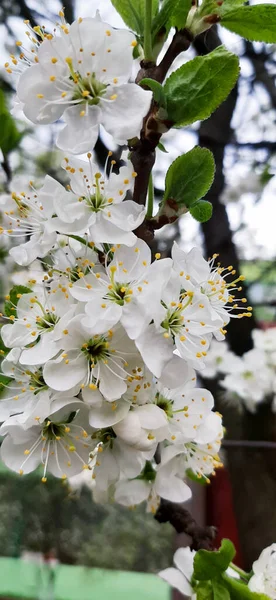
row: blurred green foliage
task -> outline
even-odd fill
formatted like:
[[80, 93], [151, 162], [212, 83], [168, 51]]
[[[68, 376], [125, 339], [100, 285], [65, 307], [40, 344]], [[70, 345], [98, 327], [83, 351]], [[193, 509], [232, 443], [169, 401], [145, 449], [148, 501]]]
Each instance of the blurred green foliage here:
[[173, 552], [173, 531], [171, 526], [157, 524], [152, 515], [145, 512], [145, 505], [133, 510], [129, 510], [119, 506], [95, 504], [92, 500], [91, 491], [84, 487], [76, 492], [70, 492], [68, 486], [49, 476], [46, 484], [41, 483], [39, 473], [33, 473], [28, 476], [20, 477], [8, 471], [2, 466], [0, 473], [0, 555], [17, 557], [25, 550], [45, 553], [53, 553], [61, 562], [71, 564], [80, 564], [92, 567], [151, 572], [156, 572], [171, 563]]

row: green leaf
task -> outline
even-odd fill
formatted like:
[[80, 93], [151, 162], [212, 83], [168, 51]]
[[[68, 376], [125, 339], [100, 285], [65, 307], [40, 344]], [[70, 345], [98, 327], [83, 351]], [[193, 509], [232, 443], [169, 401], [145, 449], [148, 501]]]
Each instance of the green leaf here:
[[143, 78], [139, 83], [139, 85], [144, 86], [146, 86], [152, 90], [155, 102], [156, 102], [162, 107], [166, 108], [166, 97], [165, 95], [163, 86], [158, 82], [152, 79], [148, 78]]
[[11, 290], [9, 295], [10, 299], [5, 303], [4, 310], [6, 316], [8, 317], [12, 316], [16, 316], [16, 309], [18, 302], [18, 301], [23, 294], [32, 293], [32, 289], [29, 288], [25, 286], [19, 285], [15, 285]]
[[223, 539], [219, 550], [212, 552], [205, 550], [199, 550], [196, 554], [194, 560], [194, 578], [200, 581], [205, 580], [209, 580], [218, 577], [227, 569], [235, 554], [235, 550], [234, 546], [230, 540]]
[[208, 201], [203, 200], [199, 200], [190, 207], [190, 213], [193, 217], [193, 218], [199, 222], [203, 223], [209, 220], [212, 216], [213, 211], [213, 207], [211, 203]]
[[197, 57], [183, 65], [168, 78], [165, 84], [164, 88], [167, 100], [167, 106], [168, 118], [176, 126], [184, 126], [192, 123], [198, 120], [203, 120], [209, 117], [216, 108], [225, 100], [238, 79], [239, 73], [239, 64], [238, 57], [227, 50], [224, 46], [221, 46], [206, 56], [201, 57]]
[[153, 20], [152, 27], [152, 33], [154, 38], [164, 26], [167, 30], [171, 27], [176, 27], [180, 29], [184, 28], [185, 26], [188, 14], [191, 7], [192, 0], [164, 0], [162, 3], [161, 9]]
[[168, 153], [168, 152], [162, 142], [159, 142], [157, 146], [159, 150], [163, 152], [164, 153]]
[[213, 590], [211, 581], [202, 581], [197, 584], [196, 589], [196, 599], [199, 600], [213, 600]]
[[166, 176], [165, 187], [164, 201], [171, 197], [180, 207], [184, 205], [188, 208], [207, 193], [213, 182], [215, 170], [215, 165], [213, 155], [208, 149], [197, 147], [176, 159], [169, 168]]
[[[144, 28], [145, 2], [146, 0], [111, 0], [113, 5], [124, 21], [129, 28], [143, 36]], [[152, 12], [154, 16], [158, 8], [158, 0], [153, 0], [152, 5]]]
[[223, 581], [229, 592], [231, 600], [269, 600], [268, 595], [256, 593], [251, 591], [247, 585], [236, 579], [230, 577], [225, 574], [221, 575], [221, 581]]
[[213, 600], [230, 600], [230, 595], [228, 590], [222, 579], [220, 578], [221, 579], [216, 579], [212, 581], [213, 595]]
[[15, 121], [6, 106], [4, 92], [0, 89], [0, 118], [1, 122], [0, 135], [0, 148], [5, 156], [8, 154], [18, 146], [24, 134], [18, 130], [16, 126]]
[[251, 41], [262, 41], [268, 43], [276, 43], [276, 5], [268, 4], [258, 4], [260, 5], [248, 6], [240, 6], [234, 9], [224, 10], [221, 16], [221, 25], [222, 25], [229, 30]]

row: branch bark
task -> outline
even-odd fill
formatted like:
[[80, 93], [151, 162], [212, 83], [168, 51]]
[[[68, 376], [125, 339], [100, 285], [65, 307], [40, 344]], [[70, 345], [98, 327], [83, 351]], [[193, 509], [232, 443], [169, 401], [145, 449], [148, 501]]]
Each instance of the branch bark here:
[[158, 510], [155, 515], [155, 519], [160, 523], [169, 522], [175, 529], [178, 534], [184, 533], [190, 536], [192, 540], [191, 548], [195, 550], [205, 549], [206, 550], [213, 550], [216, 534], [216, 528], [211, 526], [201, 527], [196, 521], [189, 512], [180, 504], [171, 502], [167, 500], [162, 499]]

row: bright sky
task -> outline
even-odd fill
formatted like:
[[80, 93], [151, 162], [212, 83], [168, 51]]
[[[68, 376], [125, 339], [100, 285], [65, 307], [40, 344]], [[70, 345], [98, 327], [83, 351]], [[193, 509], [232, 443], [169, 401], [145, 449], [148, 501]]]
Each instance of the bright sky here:
[[[246, 247], [245, 254], [246, 258], [254, 258], [258, 245], [258, 255], [265, 257], [272, 257], [276, 256], [275, 220], [276, 216], [276, 176], [266, 188], [260, 201], [256, 204], [256, 197], [251, 193], [244, 194], [239, 202], [228, 204], [228, 212], [232, 228], [236, 229], [240, 223], [241, 215], [248, 228], [246, 235], [243, 230], [235, 235], [238, 244]], [[171, 161], [180, 154], [192, 148], [197, 143], [196, 130], [177, 132], [173, 130], [164, 137], [164, 142], [169, 154], [158, 153], [155, 171], [155, 180], [158, 187], [162, 187], [164, 183], [164, 175]], [[240, 104], [234, 118], [234, 123], [238, 128], [238, 133], [242, 141], [256, 140], [260, 134], [259, 126], [254, 125], [254, 120], [259, 110], [259, 102], [265, 104], [267, 100], [264, 92], [260, 89], [258, 93], [258, 98], [252, 96], [245, 108], [243, 101], [244, 96], [241, 94]], [[76, 12], [78, 16], [94, 16], [97, 9], [100, 11], [101, 17], [115, 27], [125, 26], [109, 0], [76, 0]], [[196, 241], [200, 242], [197, 223], [189, 216], [182, 217], [181, 227], [184, 244], [188, 247]], [[237, 178], [250, 178], [251, 174], [246, 167], [246, 161], [239, 166], [231, 169], [231, 156], [226, 163], [230, 167], [226, 169], [228, 177], [228, 183], [233, 186]], [[232, 51], [240, 53], [242, 46], [241, 38], [224, 31], [223, 40]], [[271, 127], [270, 114], [262, 124], [266, 139], [271, 139], [275, 141], [276, 127]], [[53, 12], [58, 12], [60, 5], [56, 0], [48, 0], [46, 7]], [[19, 37], [23, 27], [17, 19], [12, 19], [14, 27]], [[248, 61], [242, 60], [242, 71], [247, 75], [250, 67]], [[31, 6], [41, 6], [39, 0], [31, 0], [27, 3]], [[34, 145], [33, 136], [26, 145]], [[259, 4], [262, 0], [252, 0], [252, 4]], [[192, 58], [192, 54], [186, 53], [185, 59]], [[43, 151], [43, 135], [39, 143]], [[275, 0], [266, 0], [267, 3], [275, 4]], [[3, 48], [4, 58], [2, 62], [6, 59], [6, 54]], [[0, 35], [3, 30], [3, 25], [0, 29]]]

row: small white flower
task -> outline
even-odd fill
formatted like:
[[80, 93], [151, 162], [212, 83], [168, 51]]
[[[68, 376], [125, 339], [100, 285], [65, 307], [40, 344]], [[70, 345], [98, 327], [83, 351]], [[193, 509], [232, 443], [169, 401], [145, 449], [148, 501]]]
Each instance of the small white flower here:
[[134, 506], [147, 500], [147, 510], [154, 514], [159, 506], [160, 498], [164, 498], [173, 502], [185, 502], [191, 498], [191, 491], [187, 484], [180, 478], [171, 464], [158, 467], [157, 471], [152, 467], [150, 462], [147, 462], [143, 472], [137, 479], [122, 480], [117, 483], [114, 497], [117, 502], [125, 506]]
[[80, 387], [91, 386], [92, 391], [98, 388], [106, 399], [112, 401], [121, 397], [127, 389], [127, 381], [133, 370], [141, 361], [134, 344], [129, 339], [121, 326], [109, 330], [100, 335], [89, 332], [82, 324], [83, 316], [81, 314], [74, 317], [63, 332], [63, 336], [59, 346], [63, 350], [56, 359], [48, 361], [44, 367], [43, 373], [46, 383], [51, 387], [59, 391], [66, 391], [79, 384]]
[[234, 293], [236, 289], [242, 290], [236, 285], [245, 278], [242, 276], [237, 277], [233, 280], [228, 281], [228, 276], [235, 276], [236, 272], [231, 265], [225, 268], [219, 266], [215, 268], [214, 263], [218, 256], [215, 254], [209, 262], [205, 260], [199, 248], [196, 247], [186, 254], [175, 242], [172, 251], [172, 256], [174, 263], [174, 267], [181, 280], [182, 286], [185, 290], [192, 291], [199, 290], [207, 297], [213, 312], [222, 319], [223, 327], [218, 328], [217, 332], [214, 333], [218, 339], [223, 339], [226, 332], [222, 328], [228, 324], [231, 317], [251, 316], [252, 307], [245, 307], [247, 299], [236, 299]]
[[91, 272], [74, 283], [70, 291], [73, 297], [80, 301], [86, 301], [85, 311], [87, 316], [83, 321], [84, 325], [92, 329], [96, 333], [100, 333], [120, 321], [131, 339], [137, 338], [146, 328], [151, 321], [155, 305], [159, 303], [162, 290], [170, 274], [171, 268], [171, 259], [162, 259], [151, 263], [151, 250], [143, 240], [137, 240], [136, 244], [131, 248], [124, 246], [114, 249], [114, 258], [107, 267], [105, 274]]
[[[1, 367], [3, 375], [7, 378], [6, 383], [1, 382], [0, 391], [2, 388], [0, 407], [0, 421], [3, 421], [13, 415], [23, 413], [22, 420], [22, 424], [26, 427], [42, 422], [50, 414], [53, 401], [61, 398], [63, 394], [48, 387], [43, 377], [42, 367], [39, 365], [35, 365], [24, 367], [18, 362], [20, 358], [21, 352], [20, 348], [13, 348], [2, 362]], [[72, 395], [79, 392], [79, 388], [72, 390]]]
[[257, 561], [254, 562], [252, 567], [253, 571], [253, 575], [249, 581], [248, 586], [251, 591], [261, 594], [265, 594], [272, 599], [275, 600], [276, 596], [276, 545], [274, 542], [272, 545], [264, 549], [260, 555]]
[[89, 162], [75, 159], [65, 159], [64, 165], [70, 177], [71, 187], [72, 192], [67, 193], [66, 202], [62, 195], [56, 198], [54, 204], [56, 216], [54, 220], [56, 230], [64, 234], [88, 233], [90, 239], [97, 244], [102, 243], [123, 243], [129, 246], [135, 244], [136, 237], [132, 232], [144, 221], [145, 211], [143, 206], [138, 205], [131, 200], [123, 201], [128, 191], [133, 189], [134, 179], [136, 175], [131, 164], [121, 168], [118, 175], [112, 173], [108, 179], [105, 172], [101, 174], [93, 165], [90, 154], [88, 154]]
[[223, 431], [221, 423], [221, 418], [218, 414], [211, 412], [207, 417], [198, 432], [198, 441], [188, 441], [185, 443], [181, 443], [162, 447], [161, 452], [161, 460], [160, 467], [167, 466], [168, 469], [173, 469], [179, 476], [183, 476], [183, 473], [190, 469], [199, 479], [203, 478], [209, 483], [208, 475], [214, 474], [216, 468], [220, 468], [222, 465], [218, 454], [223, 436]]
[[[10, 250], [10, 254], [17, 263], [22, 266], [28, 265], [38, 257], [42, 258], [46, 256], [55, 243], [57, 236], [52, 218], [54, 211], [54, 194], [58, 193], [64, 203], [65, 189], [53, 179], [47, 175], [43, 186], [38, 191], [31, 187], [22, 192], [11, 192], [11, 195], [6, 195], [2, 196], [1, 209], [5, 211], [5, 228], [0, 227], [0, 233], [3, 233], [19, 242], [23, 239], [24, 241]], [[25, 242], [26, 237], [31, 238]]]
[[203, 374], [204, 378], [215, 378], [219, 374], [227, 372], [229, 368], [228, 364], [233, 362], [233, 354], [228, 349], [227, 343], [223, 341], [217, 341], [216, 339], [212, 339], [207, 355], [205, 359], [205, 366]]
[[66, 299], [62, 292], [59, 294], [55, 288], [48, 290], [45, 285], [39, 290], [37, 289], [32, 293], [23, 294], [19, 299], [17, 305], [16, 316], [10, 317], [12, 324], [4, 325], [1, 331], [2, 338], [6, 346], [10, 348], [23, 347], [19, 362], [25, 365], [31, 365], [42, 364], [57, 354], [60, 348], [59, 341], [62, 337], [62, 333], [68, 322], [73, 317], [77, 305], [73, 305], [71, 298]]
[[[210, 309], [210, 305], [205, 295], [199, 291], [184, 291], [179, 276], [173, 274], [162, 293], [160, 303], [155, 303], [153, 310], [154, 323], [136, 340], [136, 344], [145, 362], [154, 375], [159, 378], [164, 367], [173, 356], [173, 352], [177, 350], [178, 354], [193, 367], [199, 369], [204, 367], [204, 361], [210, 342], [210, 334], [220, 328], [223, 323], [220, 317]], [[174, 387], [181, 385], [179, 381]], [[158, 346], [159, 352], [154, 351]]]
[[169, 583], [172, 587], [177, 589], [179, 592], [185, 596], [192, 597], [193, 593], [193, 589], [191, 583], [194, 567], [194, 557], [196, 552], [187, 547], [188, 548], [179, 548], [175, 553], [173, 558], [176, 568], [173, 567], [165, 569], [158, 573], [159, 577], [160, 577]]
[[193, 380], [187, 381], [186, 385], [176, 390], [170, 390], [159, 384], [157, 386], [156, 402], [158, 407], [162, 408], [167, 416], [168, 422], [168, 427], [167, 438], [171, 443], [176, 444], [189, 441], [202, 442], [202, 432], [205, 428], [209, 417], [211, 415], [214, 404], [214, 399], [211, 393], [206, 389], [194, 387], [195, 381], [195, 376]]
[[[60, 35], [45, 35], [41, 29], [39, 34], [43, 41], [37, 44], [36, 63], [28, 67], [20, 77], [17, 88], [17, 94], [25, 114], [33, 123], [52, 123], [63, 117], [66, 124], [58, 136], [57, 143], [58, 147], [74, 154], [81, 154], [94, 148], [101, 123], [118, 143], [123, 143], [128, 139], [138, 136], [142, 125], [142, 121], [150, 106], [152, 94], [134, 83], [128, 83], [131, 73], [133, 61], [132, 52], [136, 42], [132, 33], [126, 30], [116, 30], [97, 18], [84, 18], [73, 22], [71, 26], [64, 24], [60, 26]], [[36, 35], [32, 31], [32, 40]]]
[[166, 414], [164, 411], [154, 404], [144, 404], [146, 405], [133, 407], [123, 419], [115, 424], [113, 428], [116, 434], [129, 445], [139, 450], [144, 451], [149, 450], [154, 447], [156, 447], [157, 442], [162, 441], [165, 439], [167, 431], [167, 419]]
[[93, 478], [96, 484], [93, 496], [97, 499], [100, 495], [108, 492], [109, 488], [115, 484], [121, 477], [126, 478], [126, 477], [133, 478], [138, 476], [142, 470], [148, 457], [148, 454], [131, 447], [122, 440], [118, 438], [112, 428], [98, 429], [92, 436], [92, 442], [95, 448], [92, 454], [94, 459], [93, 474]]
[[68, 397], [53, 402], [50, 415], [40, 424], [27, 428], [21, 415], [10, 417], [0, 428], [1, 435], [6, 435], [1, 447], [1, 457], [4, 463], [12, 470], [16, 471], [21, 475], [26, 474], [36, 469], [40, 463], [44, 468], [42, 481], [46, 481], [47, 471], [65, 480], [68, 476], [81, 472], [83, 468], [87, 468], [89, 458], [90, 446], [87, 442], [88, 434], [83, 427], [83, 423], [88, 418], [85, 414], [85, 405], [81, 402], [74, 398]]
[[265, 397], [273, 391], [273, 370], [267, 366], [267, 359], [265, 353], [257, 349], [253, 349], [246, 353], [241, 357], [234, 355], [229, 356], [224, 371], [228, 373], [224, 379], [220, 383], [223, 388], [228, 390], [232, 393], [236, 393], [244, 402], [248, 410], [255, 412], [257, 404], [261, 402]]

